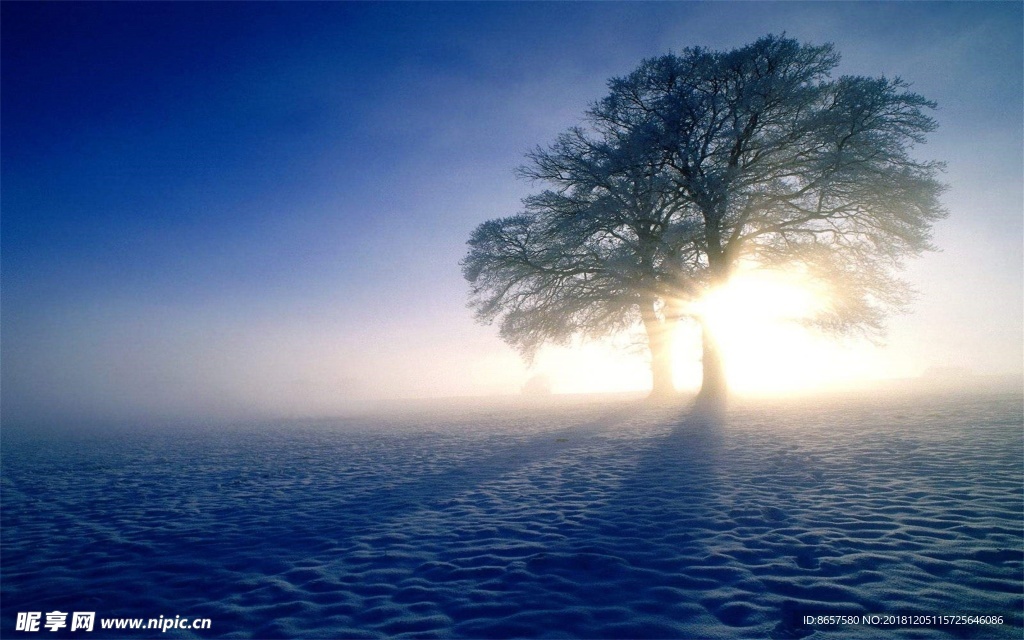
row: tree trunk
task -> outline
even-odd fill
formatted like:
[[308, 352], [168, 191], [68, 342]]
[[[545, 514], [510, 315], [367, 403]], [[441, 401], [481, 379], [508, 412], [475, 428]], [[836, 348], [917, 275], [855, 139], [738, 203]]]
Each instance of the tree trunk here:
[[[702, 336], [702, 384], [698, 397], [698, 402], [711, 406], [722, 406], [726, 403], [728, 389], [720, 350], [711, 327], [706, 322], [701, 322]], [[732, 266], [728, 253], [722, 246], [721, 222], [723, 215], [705, 216], [708, 263], [710, 272], [710, 281], [712, 290], [724, 286], [728, 281]]]
[[706, 324], [702, 324], [702, 343], [703, 347], [702, 360], [702, 385], [698, 396], [699, 400], [717, 404], [726, 401], [728, 390], [721, 354], [716, 341], [710, 329]]
[[651, 358], [652, 386], [651, 397], [662, 398], [673, 396], [675, 392], [673, 377], [671, 323], [656, 313], [653, 301], [648, 304], [642, 305], [641, 314], [647, 335]]
[[672, 396], [675, 392], [673, 377], [672, 357], [670, 343], [662, 335], [662, 339], [650, 341], [652, 380], [652, 389], [651, 396], [661, 398]]

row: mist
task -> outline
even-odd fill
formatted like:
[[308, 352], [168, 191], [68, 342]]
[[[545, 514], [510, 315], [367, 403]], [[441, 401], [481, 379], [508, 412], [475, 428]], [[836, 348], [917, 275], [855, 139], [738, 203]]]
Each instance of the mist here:
[[[459, 267], [469, 232], [483, 220], [513, 214], [533, 187], [512, 175], [526, 152], [572, 126], [613, 76], [629, 72], [642, 58], [693, 45], [734, 47], [773, 30], [812, 42], [835, 41], [843, 73], [902, 76], [939, 105], [939, 130], [917, 154], [947, 162], [949, 218], [935, 228], [936, 252], [908, 265], [907, 277], [919, 291], [910, 315], [891, 318], [886, 344], [852, 343], [848, 348], [871, 353], [872, 369], [862, 382], [916, 378], [944, 368], [977, 377], [1020, 378], [1024, 356], [1022, 253], [1021, 7], [1017, 4], [962, 4], [378, 5], [41, 5], [3, 4], [3, 266], [2, 411], [3, 424], [88, 420], [247, 419], [337, 415], [407, 399], [517, 395], [534, 375], [548, 376], [553, 393], [644, 390], [644, 355], [582, 348], [546, 350], [531, 368], [488, 327], [473, 324]], [[604, 370], [630, 373], [614, 381]]]

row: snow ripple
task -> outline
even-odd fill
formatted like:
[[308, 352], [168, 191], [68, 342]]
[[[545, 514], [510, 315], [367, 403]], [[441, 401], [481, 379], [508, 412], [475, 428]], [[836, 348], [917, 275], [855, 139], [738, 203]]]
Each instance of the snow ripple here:
[[[1011, 395], [920, 400], [783, 402], [736, 406], [718, 417], [637, 402], [481, 410], [228, 430], [186, 429], [23, 437], [4, 434], [2, 628], [11, 633], [17, 611], [96, 611], [98, 617], [206, 617], [214, 626], [196, 637], [585, 637], [590, 638], [1021, 637], [1024, 563], [1020, 397]], [[833, 627], [803, 625], [803, 616], [885, 614], [1002, 615], [1003, 626]]]

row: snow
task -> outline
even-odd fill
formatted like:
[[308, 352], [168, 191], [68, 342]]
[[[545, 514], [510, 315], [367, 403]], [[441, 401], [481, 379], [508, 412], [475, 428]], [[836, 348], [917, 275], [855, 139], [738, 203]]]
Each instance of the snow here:
[[[202, 617], [213, 621], [209, 631], [170, 630], [161, 636], [213, 638], [332, 637], [839, 638], [1020, 638], [1024, 624], [1024, 460], [1021, 395], [1013, 393], [946, 396], [833, 397], [810, 400], [736, 403], [720, 416], [633, 400], [561, 401], [556, 397], [524, 407], [501, 404], [394, 411], [359, 418], [241, 426], [28, 431], [5, 428], [2, 446], [2, 636], [32, 636], [14, 631], [17, 612], [94, 611], [100, 617]], [[1002, 615], [1003, 625], [805, 625], [804, 615]], [[146, 637], [145, 632], [103, 631], [38, 631], [44, 637]]]

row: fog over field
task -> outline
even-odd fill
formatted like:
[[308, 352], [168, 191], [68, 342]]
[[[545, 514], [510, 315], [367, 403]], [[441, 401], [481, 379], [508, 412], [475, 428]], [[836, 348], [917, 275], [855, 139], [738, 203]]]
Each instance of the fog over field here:
[[[551, 399], [528, 406], [487, 403], [409, 407], [344, 419], [236, 426], [50, 433], [3, 430], [3, 606], [0, 626], [6, 635], [17, 626], [17, 612], [94, 611], [98, 618], [200, 618], [212, 623], [196, 637], [537, 637], [556, 632], [567, 637], [746, 638], [1019, 638], [1022, 630], [1022, 396], [1015, 394], [900, 394], [737, 403], [717, 416], [625, 398]], [[125, 637], [126, 631], [103, 630], [97, 621], [94, 637]], [[814, 616], [846, 616], [843, 624], [817, 622]]]
[[[752, 334], [765, 351], [746, 390], [784, 393], [920, 376], [932, 371], [1021, 376], [1022, 351], [1021, 10], [1019, 3], [927, 3], [409, 4], [3, 4], [3, 329], [3, 423], [96, 419], [257, 418], [334, 415], [388, 399], [517, 394], [533, 376], [546, 376], [554, 393], [643, 391], [651, 382], [644, 354], [605, 344], [544, 348], [531, 369], [488, 327], [473, 324], [459, 267], [471, 229], [484, 220], [514, 214], [537, 187], [512, 175], [526, 153], [578, 123], [589, 104], [605, 95], [607, 79], [630, 72], [643, 58], [697, 45], [730, 50], [772, 32], [810, 43], [832, 42], [842, 57], [837, 73], [905, 78], [918, 93], [937, 102], [937, 129], [914, 155], [946, 162], [944, 203], [951, 214], [933, 229], [938, 251], [909, 262], [905, 278], [920, 292], [907, 315], [892, 317], [885, 344]], [[678, 345], [676, 383], [684, 391], [699, 385], [699, 338], [689, 332]]]
[[2, 170], [0, 424], [0, 637], [351, 638], [1021, 638], [1024, 606], [1024, 6], [1019, 2], [358, 3], [354, 2], [66, 3], [0, 2], [0, 166]]

